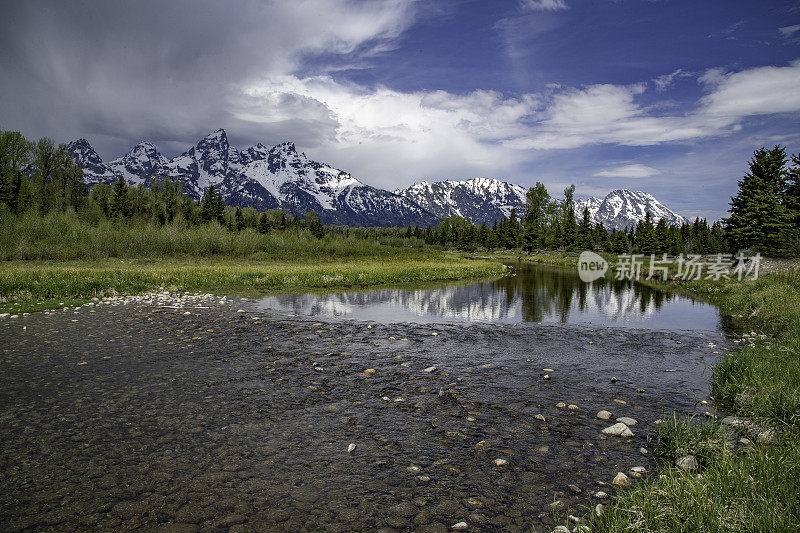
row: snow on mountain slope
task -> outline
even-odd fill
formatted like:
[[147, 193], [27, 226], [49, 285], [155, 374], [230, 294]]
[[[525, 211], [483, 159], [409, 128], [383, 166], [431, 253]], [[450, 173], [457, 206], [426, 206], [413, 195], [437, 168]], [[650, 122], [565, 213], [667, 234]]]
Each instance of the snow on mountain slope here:
[[627, 189], [618, 189], [611, 191], [603, 200], [593, 197], [586, 200], [576, 202], [576, 213], [579, 219], [583, 210], [586, 206], [593, 221], [602, 223], [607, 228], [623, 229], [644, 220], [647, 212], [650, 212], [653, 222], [657, 223], [662, 217], [670, 225], [679, 225], [685, 223], [687, 219], [671, 210], [650, 194], [639, 191], [635, 192]]
[[[70, 142], [67, 147], [77, 164], [83, 167], [86, 184], [111, 183], [121, 176], [129, 183], [149, 185], [162, 176], [181, 181], [185, 194], [199, 200], [210, 185], [218, 188], [227, 204], [242, 207], [250, 206], [260, 210], [280, 208], [299, 217], [310, 211], [316, 212], [325, 223], [358, 226], [418, 225], [428, 227], [443, 218], [455, 215], [470, 219], [477, 224], [493, 222], [509, 216], [513, 207], [522, 216], [525, 206], [526, 188], [495, 179], [478, 178], [461, 181], [422, 182], [393, 193], [364, 184], [349, 173], [310, 159], [289, 141], [270, 148], [260, 144], [239, 151], [230, 145], [225, 131], [220, 128], [180, 155], [168, 161], [150, 142], [141, 142], [123, 157], [105, 163], [85, 138]], [[620, 229], [636, 224], [649, 210], [655, 222], [664, 217], [669, 224], [681, 224], [686, 220], [659, 202], [650, 194], [618, 188], [602, 199], [594, 197], [576, 203], [576, 215], [580, 218], [584, 206], [588, 207], [593, 221], [602, 223], [607, 227]]]
[[127, 183], [134, 185], [140, 184], [149, 184], [151, 180], [167, 173], [166, 165], [170, 162], [158, 151], [154, 145], [148, 142], [140, 142], [129, 152], [124, 156], [106, 163], [108, 167], [115, 177], [123, 176]]
[[426, 181], [401, 190], [396, 190], [395, 194], [408, 198], [440, 218], [456, 215], [470, 219], [477, 224], [493, 222], [509, 216], [512, 209], [516, 208], [518, 212], [525, 206], [526, 188], [494, 179], [482, 178], [475, 178], [463, 181], [446, 181], [430, 183]]
[[226, 204], [243, 207], [250, 206], [260, 210], [279, 208], [298, 216], [303, 216], [309, 211], [315, 211], [325, 223], [358, 226], [416, 225], [425, 226], [436, 223], [436, 217], [410, 200], [364, 184], [348, 173], [328, 165], [310, 160], [289, 141], [270, 148], [259, 143], [240, 152], [230, 145], [225, 131], [221, 129], [208, 135], [184, 153], [168, 161], [151, 143], [141, 142], [122, 158], [105, 163], [84, 138], [67, 145], [74, 159], [83, 169], [86, 182], [91, 185], [103, 182], [110, 183], [122, 176], [130, 184], [150, 185], [155, 178], [164, 176], [181, 182], [185, 194], [195, 199], [200, 199], [211, 184], [221, 192]]

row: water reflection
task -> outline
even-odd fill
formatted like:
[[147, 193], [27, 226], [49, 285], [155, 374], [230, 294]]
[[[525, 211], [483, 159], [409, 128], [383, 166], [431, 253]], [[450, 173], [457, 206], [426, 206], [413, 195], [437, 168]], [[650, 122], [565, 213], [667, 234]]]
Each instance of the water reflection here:
[[490, 282], [448, 285], [422, 289], [387, 289], [364, 292], [352, 291], [334, 294], [292, 294], [264, 298], [257, 303], [260, 308], [277, 310], [306, 316], [337, 317], [388, 322], [482, 321], [499, 322], [582, 323], [665, 329], [715, 330], [721, 326], [719, 314], [715, 307], [627, 281], [601, 279], [589, 284], [581, 281], [576, 272], [555, 268], [520, 264], [515, 266], [515, 274]]

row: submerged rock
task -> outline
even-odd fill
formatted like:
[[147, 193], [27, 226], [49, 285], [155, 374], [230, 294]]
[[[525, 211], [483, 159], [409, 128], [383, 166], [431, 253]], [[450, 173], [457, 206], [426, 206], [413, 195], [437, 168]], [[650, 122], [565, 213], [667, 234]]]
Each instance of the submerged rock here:
[[602, 433], [609, 435], [619, 436], [624, 437], [632, 437], [633, 433], [625, 423], [619, 422], [602, 430]]

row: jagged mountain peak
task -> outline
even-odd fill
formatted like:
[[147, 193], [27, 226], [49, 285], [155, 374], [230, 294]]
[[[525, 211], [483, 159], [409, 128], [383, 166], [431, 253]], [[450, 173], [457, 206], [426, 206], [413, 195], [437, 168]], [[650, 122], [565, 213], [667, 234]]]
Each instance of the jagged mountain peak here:
[[628, 189], [616, 189], [611, 191], [603, 198], [592, 197], [576, 203], [576, 214], [580, 217], [584, 208], [588, 209], [592, 220], [596, 223], [601, 223], [608, 228], [624, 229], [634, 225], [645, 218], [649, 211], [654, 224], [663, 218], [669, 225], [678, 225], [688, 222], [686, 218], [669, 209], [652, 195], [642, 191], [632, 191]]
[[523, 187], [492, 178], [480, 177], [458, 181], [449, 179], [437, 182], [424, 181], [410, 186], [404, 189], [397, 189], [395, 193], [408, 198], [441, 218], [455, 215], [470, 219], [476, 223], [490, 223], [510, 215], [512, 208], [519, 210], [525, 201], [525, 191]]

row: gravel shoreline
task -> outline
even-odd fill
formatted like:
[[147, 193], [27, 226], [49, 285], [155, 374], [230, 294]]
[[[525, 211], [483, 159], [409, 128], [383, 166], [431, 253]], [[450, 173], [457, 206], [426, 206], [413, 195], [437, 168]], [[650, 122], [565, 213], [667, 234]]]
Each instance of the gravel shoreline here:
[[[2, 467], [0, 525], [4, 531], [47, 530], [145, 529], [171, 531], [353, 531], [357, 530], [438, 531], [530, 531], [531, 527], [553, 527], [553, 501], [562, 515], [586, 516], [613, 491], [612, 481], [620, 471], [633, 479], [650, 475], [656, 463], [645, 453], [646, 435], [666, 413], [701, 414], [707, 410], [709, 366], [728, 343], [720, 332], [673, 332], [570, 326], [472, 324], [380, 324], [346, 321], [320, 321], [258, 312], [246, 301], [163, 293], [93, 302], [85, 307], [0, 319], [3, 389], [0, 393]], [[627, 422], [632, 438], [603, 433], [610, 425]], [[596, 417], [604, 409], [611, 419]]]

